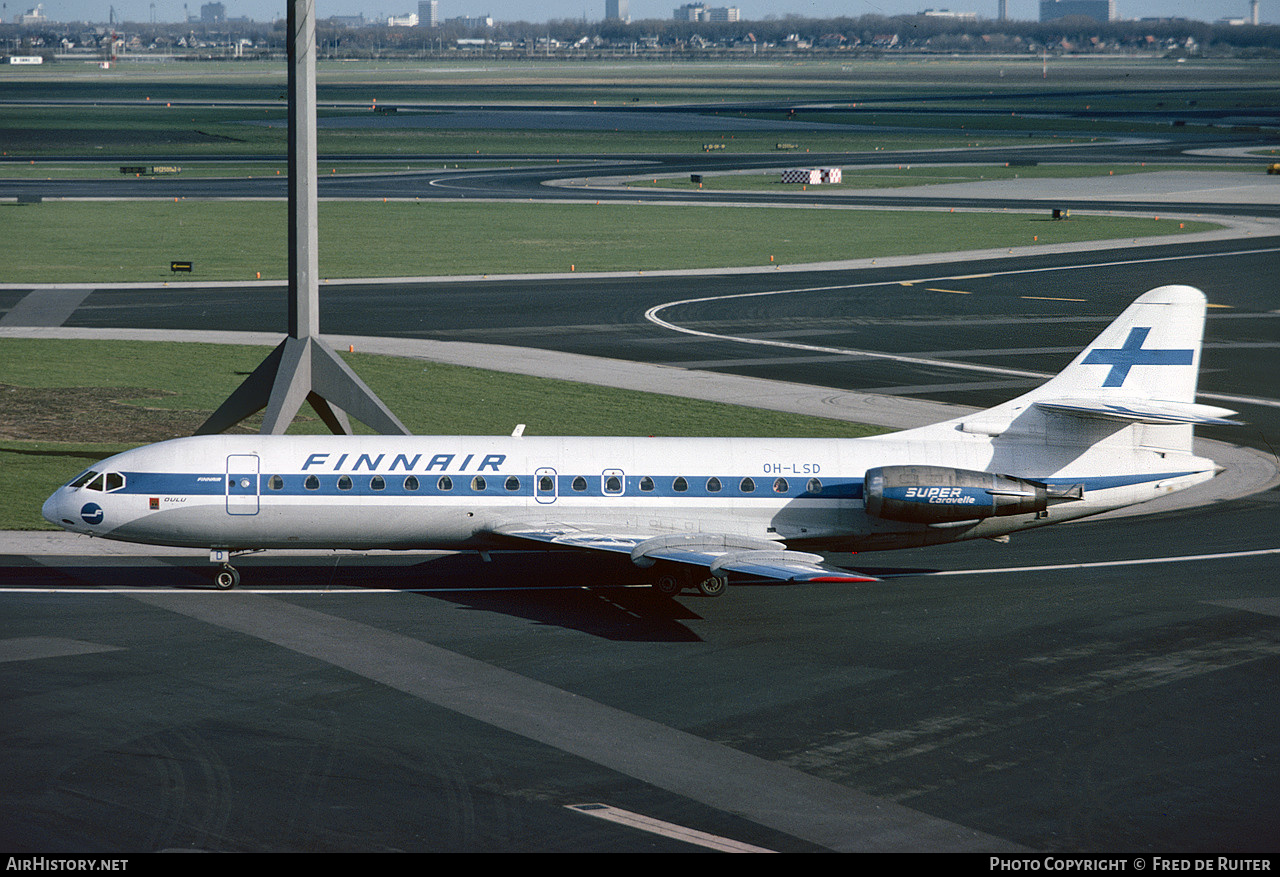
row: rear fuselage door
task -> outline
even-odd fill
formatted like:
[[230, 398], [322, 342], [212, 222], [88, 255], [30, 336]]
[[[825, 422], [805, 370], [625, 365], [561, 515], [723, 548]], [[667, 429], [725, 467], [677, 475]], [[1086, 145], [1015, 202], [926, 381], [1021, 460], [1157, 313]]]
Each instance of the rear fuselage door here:
[[259, 510], [259, 459], [257, 455], [229, 455], [227, 459], [226, 482], [226, 509], [228, 514], [237, 515], [256, 515]]

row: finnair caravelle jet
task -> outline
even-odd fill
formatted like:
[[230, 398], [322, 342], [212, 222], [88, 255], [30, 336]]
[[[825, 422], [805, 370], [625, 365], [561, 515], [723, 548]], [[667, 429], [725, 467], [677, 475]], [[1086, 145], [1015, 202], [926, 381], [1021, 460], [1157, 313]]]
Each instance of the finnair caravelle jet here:
[[[207, 548], [215, 564], [240, 553], [270, 549], [491, 549], [516, 546], [625, 552], [665, 595], [693, 586], [708, 595], [721, 594], [730, 575], [790, 581], [868, 581], [814, 553], [900, 548], [1007, 534], [1135, 504], [1209, 480], [1218, 467], [1191, 452], [1194, 424], [1227, 424], [1231, 410], [1194, 403], [1206, 304], [1199, 289], [1167, 285], [1142, 295], [1064, 370], [1035, 391], [983, 412], [926, 427], [864, 439], [385, 436], [198, 436], [148, 445], [110, 457], [55, 492], [42, 507], [46, 519], [76, 533], [145, 544]], [[226, 562], [216, 576], [217, 587], [233, 588], [240, 574]]]

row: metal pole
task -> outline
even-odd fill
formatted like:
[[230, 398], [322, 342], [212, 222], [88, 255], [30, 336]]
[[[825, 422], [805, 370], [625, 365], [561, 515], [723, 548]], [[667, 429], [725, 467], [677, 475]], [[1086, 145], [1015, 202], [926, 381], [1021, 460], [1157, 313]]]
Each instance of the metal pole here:
[[408, 434], [408, 430], [337, 354], [323, 344], [319, 336], [318, 212], [316, 92], [315, 0], [288, 0], [289, 128], [288, 189], [289, 231], [288, 336], [195, 433], [220, 433], [265, 407], [261, 434], [284, 434], [303, 403], [309, 404], [333, 433], [352, 434], [348, 413], [383, 434]]
[[289, 92], [288, 111], [289, 119], [288, 204], [290, 217], [289, 238], [289, 334], [297, 339], [319, 334], [318, 305], [319, 276], [318, 271], [318, 204], [316, 108], [315, 0], [290, 0], [287, 20], [289, 32], [288, 63]]

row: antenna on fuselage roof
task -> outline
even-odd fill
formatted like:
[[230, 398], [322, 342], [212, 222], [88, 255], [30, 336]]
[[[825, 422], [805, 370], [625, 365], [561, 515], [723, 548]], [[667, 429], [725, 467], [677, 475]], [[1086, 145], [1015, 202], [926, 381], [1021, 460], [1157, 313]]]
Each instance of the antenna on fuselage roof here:
[[323, 344], [319, 336], [317, 207], [318, 201], [316, 112], [315, 0], [288, 0], [289, 117], [288, 196], [290, 218], [289, 241], [289, 334], [196, 431], [197, 435], [220, 433], [259, 411], [266, 409], [260, 434], [284, 434], [304, 402], [309, 403], [332, 433], [352, 434], [348, 414], [383, 434], [409, 434], [409, 430], [335, 352]]

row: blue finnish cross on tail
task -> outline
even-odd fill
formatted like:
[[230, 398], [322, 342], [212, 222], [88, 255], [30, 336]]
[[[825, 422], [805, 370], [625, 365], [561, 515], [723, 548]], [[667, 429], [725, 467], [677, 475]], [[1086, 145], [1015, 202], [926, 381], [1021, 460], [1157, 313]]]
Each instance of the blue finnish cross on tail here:
[[1131, 368], [1137, 365], [1192, 365], [1194, 353], [1192, 349], [1146, 349], [1142, 347], [1152, 327], [1133, 327], [1121, 348], [1099, 349], [1092, 350], [1082, 362], [1087, 365], [1110, 365], [1111, 369], [1102, 386], [1109, 388], [1123, 386]]

